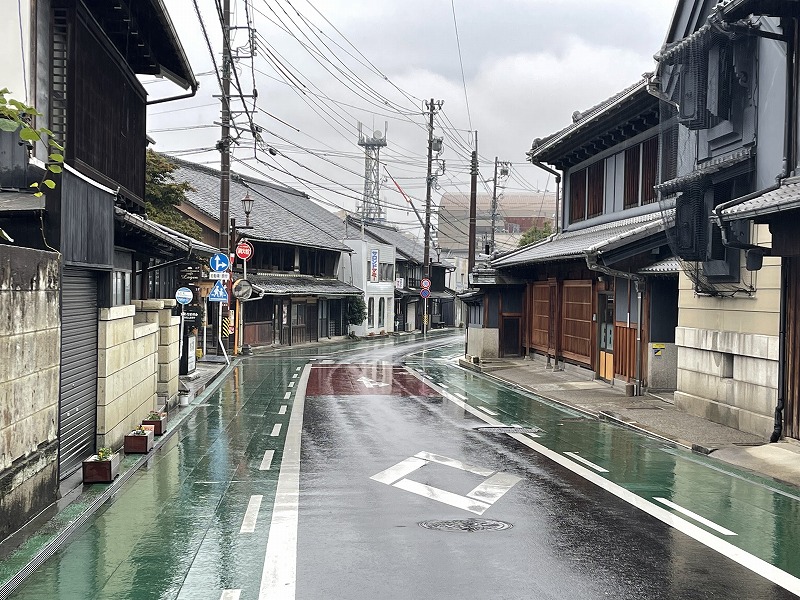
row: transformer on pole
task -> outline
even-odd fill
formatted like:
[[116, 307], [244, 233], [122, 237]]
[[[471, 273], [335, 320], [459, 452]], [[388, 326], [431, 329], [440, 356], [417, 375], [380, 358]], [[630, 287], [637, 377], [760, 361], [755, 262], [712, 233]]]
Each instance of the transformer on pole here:
[[363, 134], [362, 125], [359, 121], [358, 127], [359, 135], [358, 145], [364, 147], [365, 153], [365, 175], [363, 199], [359, 208], [362, 220], [375, 222], [385, 220], [384, 210], [381, 205], [379, 193], [380, 189], [380, 148], [386, 146], [386, 131], [389, 127], [386, 121], [384, 132], [376, 129], [371, 136]]

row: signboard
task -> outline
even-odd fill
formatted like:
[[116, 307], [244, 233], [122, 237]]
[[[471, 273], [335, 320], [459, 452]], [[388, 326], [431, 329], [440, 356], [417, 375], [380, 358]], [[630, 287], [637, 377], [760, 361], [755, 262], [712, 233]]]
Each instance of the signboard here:
[[180, 287], [175, 293], [175, 298], [178, 303], [183, 305], [187, 304], [191, 302], [193, 298], [193, 292], [189, 288], [185, 287]]
[[236, 256], [242, 260], [247, 261], [252, 257], [254, 253], [254, 249], [252, 245], [247, 241], [242, 241], [237, 244], [236, 249]]
[[209, 302], [219, 302], [228, 303], [228, 295], [227, 291], [221, 281], [217, 281], [207, 298]]
[[430, 291], [428, 288], [424, 288], [420, 290], [420, 296], [425, 299], [426, 299], [430, 296], [431, 292]]
[[214, 271], [209, 273], [209, 279], [219, 281], [228, 281], [230, 278], [230, 273], [226, 271], [224, 272], [218, 272]]
[[421, 287], [425, 289], [429, 289], [431, 286], [431, 282], [429, 278], [423, 278], [420, 283]]
[[218, 272], [227, 271], [230, 266], [230, 259], [223, 253], [216, 253], [209, 259], [209, 263], [212, 270]]
[[240, 279], [233, 283], [232, 292], [235, 297], [240, 300], [246, 300], [250, 298], [252, 294], [253, 290], [252, 284], [248, 281], [244, 279]]
[[654, 343], [652, 344], [653, 352], [654, 356], [660, 357], [663, 356], [663, 353], [666, 347], [666, 344], [662, 343]]
[[186, 353], [187, 363], [187, 372], [190, 373], [194, 372], [196, 368], [196, 336], [190, 334], [187, 339]]
[[405, 278], [401, 277], [397, 277], [395, 281], [395, 285], [396, 289], [403, 289], [405, 286]]
[[371, 250], [370, 265], [370, 282], [379, 282], [379, 251], [380, 250], [376, 249]]

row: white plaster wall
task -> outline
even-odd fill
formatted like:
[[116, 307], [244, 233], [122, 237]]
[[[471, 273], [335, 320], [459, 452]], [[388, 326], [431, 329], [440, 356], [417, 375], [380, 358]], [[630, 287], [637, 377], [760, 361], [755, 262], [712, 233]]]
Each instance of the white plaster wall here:
[[11, 91], [11, 97], [29, 104], [31, 99], [25, 95], [26, 83], [30, 89], [30, 77], [32, 60], [30, 54], [30, 16], [31, 12], [30, 0], [20, 0], [20, 5], [16, 2], [5, 2], [0, 20], [0, 40], [4, 40], [2, 60], [0, 60], [0, 89], [7, 88]]

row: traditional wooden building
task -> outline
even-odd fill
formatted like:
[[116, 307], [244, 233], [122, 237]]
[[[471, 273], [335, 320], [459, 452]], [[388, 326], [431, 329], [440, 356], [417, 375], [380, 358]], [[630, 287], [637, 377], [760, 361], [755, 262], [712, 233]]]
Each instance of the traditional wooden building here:
[[[291, 345], [347, 334], [347, 305], [349, 300], [364, 295], [362, 290], [339, 279], [340, 262], [348, 257], [351, 249], [342, 242], [345, 235], [343, 223], [337, 217], [314, 202], [305, 193], [232, 172], [230, 185], [232, 229], [234, 239], [246, 238], [254, 247], [254, 255], [247, 265], [247, 279], [253, 286], [255, 294], [242, 304], [242, 344], [257, 346], [278, 344]], [[219, 202], [220, 174], [218, 170], [169, 157], [179, 167], [173, 174], [175, 181], [186, 181], [193, 187], [178, 210], [202, 226], [205, 239], [214, 239], [219, 229]], [[246, 215], [240, 201], [247, 195], [254, 200], [251, 215]], [[234, 264], [234, 277], [244, 277], [244, 266], [238, 259]]]
[[[468, 337], [469, 351], [479, 356], [509, 356], [533, 353], [545, 354], [556, 366], [565, 361], [592, 369], [600, 379], [633, 384], [634, 388], [648, 384], [648, 368], [665, 371], [655, 376], [666, 387], [674, 386], [667, 357], [673, 353], [677, 306], [677, 279], [665, 231], [665, 219], [653, 188], [658, 179], [660, 152], [658, 101], [647, 93], [647, 81], [643, 80], [606, 101], [575, 116], [572, 125], [546, 138], [535, 141], [528, 156], [533, 163], [549, 163], [564, 173], [564, 197], [559, 216], [560, 230], [548, 239], [492, 259], [489, 269], [475, 270], [470, 284], [479, 287], [483, 295], [478, 314], [473, 308]], [[653, 354], [661, 364], [651, 364]], [[660, 353], [651, 353], [655, 343]], [[476, 317], [481, 325], [473, 327]]]

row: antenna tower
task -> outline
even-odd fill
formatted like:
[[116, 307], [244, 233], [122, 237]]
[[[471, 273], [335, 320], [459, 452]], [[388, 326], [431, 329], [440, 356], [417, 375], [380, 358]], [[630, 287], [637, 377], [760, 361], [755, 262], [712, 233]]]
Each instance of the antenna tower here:
[[363, 198], [359, 210], [364, 221], [385, 221], [384, 211], [381, 205], [379, 193], [380, 189], [380, 148], [386, 146], [386, 132], [388, 128], [388, 120], [383, 131], [375, 130], [371, 135], [365, 135], [362, 131], [362, 123], [359, 122], [358, 127], [359, 136], [358, 145], [364, 147], [365, 155], [365, 174]]

